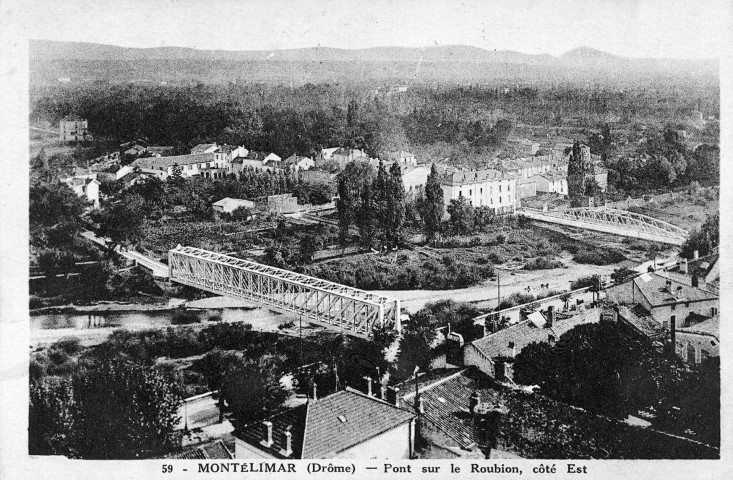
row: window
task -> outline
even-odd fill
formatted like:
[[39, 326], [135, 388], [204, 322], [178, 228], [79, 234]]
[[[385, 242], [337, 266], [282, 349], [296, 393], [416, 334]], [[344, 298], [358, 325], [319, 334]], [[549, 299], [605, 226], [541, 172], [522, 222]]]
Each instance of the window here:
[[472, 189], [469, 189], [469, 196], [472, 196]]
[[483, 195], [483, 188], [480, 188], [480, 194]]
[[507, 185], [507, 191], [511, 191], [511, 185], [509, 185], [511, 184]]
[[500, 205], [502, 203], [502, 199], [500, 195], [499, 200]]
[[459, 197], [460, 199], [463, 195], [462, 196], [462, 192], [463, 191], [459, 190]]
[[714, 340], [710, 340], [711, 347], [712, 346], [716, 346], [717, 344]]
[[714, 307], [712, 307], [711, 310], [711, 316], [714, 316], [718, 314], [718, 309]]
[[499, 192], [503, 191], [502, 190], [502, 186], [500, 184], [499, 186]]
[[671, 311], [675, 311], [676, 307], [676, 304], [672, 304], [671, 307]]

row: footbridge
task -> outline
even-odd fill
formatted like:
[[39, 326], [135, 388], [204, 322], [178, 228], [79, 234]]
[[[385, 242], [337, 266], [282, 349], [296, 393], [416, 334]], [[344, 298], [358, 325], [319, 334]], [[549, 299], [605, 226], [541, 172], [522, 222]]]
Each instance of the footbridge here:
[[546, 211], [527, 208], [517, 209], [517, 213], [538, 221], [559, 224], [577, 228], [596, 231], [628, 237], [641, 239], [679, 246], [685, 242], [689, 234], [686, 230], [655, 218], [633, 212], [603, 207], [596, 208], [574, 208]]
[[170, 280], [214, 293], [255, 302], [277, 311], [301, 315], [307, 321], [354, 336], [368, 338], [375, 327], [385, 326], [400, 332], [400, 304], [398, 300], [301, 274], [192, 247], [179, 246], [169, 252]]

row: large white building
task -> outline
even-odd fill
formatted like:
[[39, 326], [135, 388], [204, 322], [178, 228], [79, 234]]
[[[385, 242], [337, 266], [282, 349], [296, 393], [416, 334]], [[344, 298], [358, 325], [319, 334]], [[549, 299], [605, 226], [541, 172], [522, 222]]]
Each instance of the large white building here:
[[451, 200], [458, 199], [462, 197], [475, 207], [486, 206], [492, 208], [496, 214], [513, 213], [516, 207], [516, 181], [513, 176], [503, 175], [500, 171], [492, 169], [453, 172], [441, 178], [441, 186], [443, 190], [444, 201], [447, 206]]
[[219, 171], [214, 153], [202, 153], [196, 154], [162, 157], [156, 157], [140, 158], [136, 160], [131, 164], [134, 169], [139, 169], [140, 172], [156, 176], [163, 181], [173, 174], [173, 170], [176, 165], [181, 168], [181, 173], [182, 177], [202, 176], [208, 176], [211, 171]]

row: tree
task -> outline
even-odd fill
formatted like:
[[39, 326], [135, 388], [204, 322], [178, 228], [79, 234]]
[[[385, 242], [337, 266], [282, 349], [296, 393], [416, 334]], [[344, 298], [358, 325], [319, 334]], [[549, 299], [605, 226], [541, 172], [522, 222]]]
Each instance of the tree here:
[[610, 277], [615, 284], [620, 284], [624, 283], [632, 278], [637, 275], [635, 271], [627, 267], [622, 267], [614, 270]]
[[32, 437], [30, 443], [32, 454], [49, 452], [83, 459], [121, 459], [148, 458], [168, 453], [176, 446], [174, 430], [179, 420], [177, 414], [183, 391], [180, 378], [153, 366], [144, 366], [123, 360], [110, 360], [80, 371], [72, 377], [59, 380], [48, 378], [31, 387], [30, 421]]
[[93, 212], [91, 216], [92, 220], [99, 225], [97, 232], [99, 236], [109, 238], [109, 243], [108, 247], [110, 251], [114, 250], [114, 247], [128, 242], [135, 242], [142, 237], [142, 227], [144, 218], [141, 210], [124, 203], [118, 203], [102, 209], [103, 210]]
[[461, 234], [471, 233], [474, 228], [474, 209], [470, 202], [464, 197], [460, 197], [457, 199], [452, 199], [449, 204], [447, 210], [450, 216], [449, 222], [454, 233]]
[[346, 246], [351, 225], [356, 221], [360, 221], [359, 216], [365, 198], [371, 199], [371, 193], [365, 195], [364, 190], [371, 187], [374, 176], [372, 168], [368, 163], [359, 161], [354, 161], [348, 163], [342, 172], [338, 174], [337, 181], [339, 198], [337, 205], [339, 224], [339, 241], [342, 247]]
[[180, 183], [183, 177], [182, 176], [183, 171], [181, 166], [176, 163], [172, 166], [172, 172], [169, 181], [173, 183]]
[[385, 235], [388, 248], [397, 248], [402, 240], [402, 230], [405, 219], [405, 193], [400, 165], [394, 162], [390, 168], [389, 176], [387, 180], [387, 186], [386, 213], [385, 217], [386, 231]]
[[300, 238], [299, 247], [299, 255], [301, 263], [308, 263], [312, 262], [314, 256], [317, 251], [323, 247], [323, 241], [320, 236], [313, 234], [305, 234]]
[[656, 407], [674, 392], [678, 385], [683, 367], [675, 357], [671, 359], [658, 351], [651, 340], [633, 331], [621, 323], [603, 322], [579, 326], [562, 335], [553, 346], [545, 342], [528, 345], [517, 355], [514, 365], [514, 380], [518, 383], [528, 385], [539, 385], [542, 393], [555, 399], [597, 412], [623, 418], [639, 409]]
[[581, 146], [578, 141], [575, 141], [572, 148], [568, 164], [567, 176], [568, 190], [568, 196], [572, 199], [576, 199], [582, 197], [584, 193], [585, 185], [584, 181], [585, 177], [585, 164], [582, 154]]
[[222, 393], [222, 388], [231, 372], [233, 367], [237, 365], [242, 354], [233, 350], [221, 350], [217, 348], [207, 353], [200, 359], [195, 361], [191, 368], [203, 374], [210, 391], [219, 391], [219, 422], [221, 423], [224, 419], [224, 397]]
[[403, 326], [397, 359], [395, 376], [397, 381], [409, 378], [413, 373], [416, 366], [423, 372], [429, 372], [433, 356], [433, 350], [432, 345], [436, 337], [435, 327], [426, 321], [420, 321], [412, 320]]
[[282, 404], [287, 397], [287, 393], [280, 383], [282, 358], [271, 355], [265, 355], [257, 359], [239, 359], [228, 372], [227, 378], [222, 387], [221, 392], [232, 413], [232, 423], [236, 431], [241, 431], [244, 426], [261, 419], [276, 411]]
[[429, 242], [434, 242], [439, 231], [443, 216], [444, 210], [443, 191], [440, 185], [438, 173], [435, 164], [433, 164], [425, 186], [425, 194], [421, 212], [425, 226], [425, 231], [426, 237]]
[[720, 242], [719, 226], [720, 214], [716, 213], [708, 216], [706, 220], [699, 230], [693, 230], [688, 238], [679, 250], [682, 257], [690, 259], [694, 257], [694, 252], [697, 251], [699, 255], [704, 256], [713, 252]]

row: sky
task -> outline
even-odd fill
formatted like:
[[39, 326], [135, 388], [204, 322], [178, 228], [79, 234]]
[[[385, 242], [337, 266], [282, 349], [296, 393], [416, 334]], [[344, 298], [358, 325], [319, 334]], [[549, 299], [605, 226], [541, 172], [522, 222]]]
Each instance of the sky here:
[[26, 33], [30, 38], [101, 43], [133, 47], [175, 46], [227, 50], [261, 50], [323, 46], [346, 48], [362, 48], [376, 46], [419, 46], [461, 44], [493, 50], [515, 50], [525, 53], [558, 55], [580, 46], [587, 46], [618, 55], [633, 57], [704, 58], [716, 56], [720, 45], [730, 45], [731, 2], [724, 0], [561, 0], [472, 0], [468, 1], [422, 0], [375, 0], [369, 1], [335, 0], [104, 0], [30, 1], [6, 0], [0, 3], [4, 19], [18, 19], [24, 23]]

